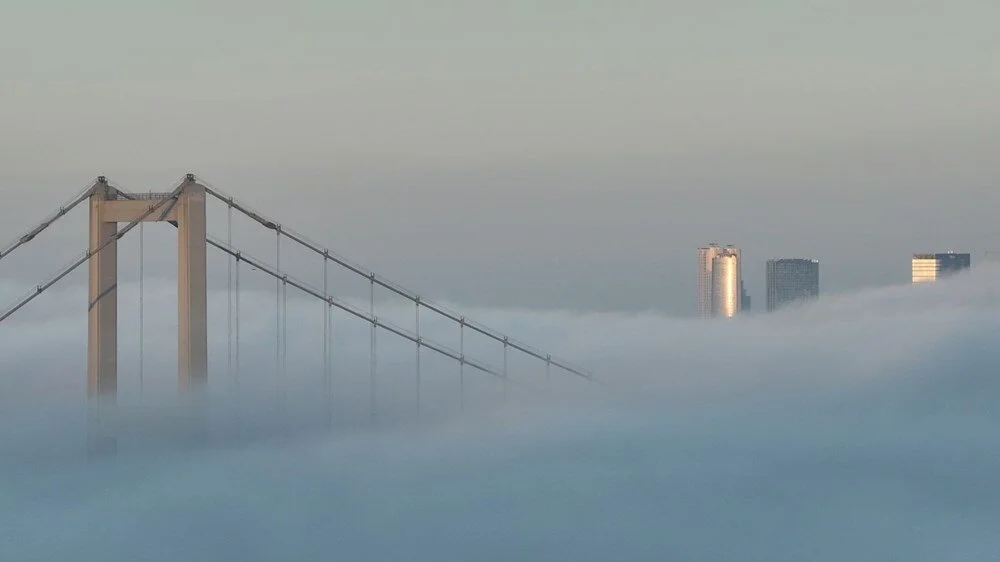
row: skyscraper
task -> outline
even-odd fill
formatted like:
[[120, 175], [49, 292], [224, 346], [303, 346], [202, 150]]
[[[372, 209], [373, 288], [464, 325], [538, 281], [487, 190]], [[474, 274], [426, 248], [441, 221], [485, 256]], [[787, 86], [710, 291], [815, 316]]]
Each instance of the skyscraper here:
[[767, 293], [767, 310], [771, 312], [786, 304], [796, 301], [818, 297], [819, 291], [819, 260], [795, 258], [773, 259], [767, 261], [766, 277]]
[[924, 254], [914, 254], [912, 260], [912, 283], [915, 284], [935, 281], [939, 279], [971, 267], [971, 255], [967, 253], [962, 253], [946, 252], [948, 253]]
[[720, 250], [714, 258], [712, 268], [712, 316], [731, 318], [741, 312], [743, 295], [742, 288], [740, 256], [739, 250], [733, 247], [727, 247]]
[[717, 244], [713, 243], [698, 249], [698, 263], [697, 296], [698, 313], [700, 317], [705, 318], [712, 316], [712, 279], [713, 261], [722, 248]]
[[698, 249], [698, 314], [704, 318], [718, 315], [730, 317], [742, 310], [744, 302], [748, 305], [749, 301], [743, 290], [741, 274], [741, 251], [733, 245], [722, 247], [714, 243]]

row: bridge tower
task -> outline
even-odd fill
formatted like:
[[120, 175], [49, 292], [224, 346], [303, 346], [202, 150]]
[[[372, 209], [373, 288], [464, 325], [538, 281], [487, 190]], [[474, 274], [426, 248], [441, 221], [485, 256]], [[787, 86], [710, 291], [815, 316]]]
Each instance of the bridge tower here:
[[[183, 396], [196, 395], [207, 382], [207, 326], [206, 189], [189, 173], [180, 187], [170, 194], [127, 195], [110, 186], [104, 177], [99, 178], [90, 198], [90, 248], [95, 249], [109, 239], [116, 237], [117, 223], [138, 221], [170, 222], [178, 227], [178, 385]], [[117, 242], [113, 241], [91, 258], [89, 264], [88, 343], [88, 396], [100, 412], [117, 402]], [[160, 208], [150, 214], [150, 208], [160, 203]]]

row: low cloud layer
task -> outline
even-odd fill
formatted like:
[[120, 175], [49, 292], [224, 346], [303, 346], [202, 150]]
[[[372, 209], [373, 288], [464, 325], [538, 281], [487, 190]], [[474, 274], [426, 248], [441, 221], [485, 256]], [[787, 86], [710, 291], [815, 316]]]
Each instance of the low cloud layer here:
[[[379, 335], [379, 425], [368, 428], [368, 341], [365, 327], [337, 320], [337, 430], [330, 434], [313, 431], [321, 375], [322, 308], [291, 298], [287, 410], [303, 413], [279, 433], [261, 431], [241, 440], [219, 435], [209, 447], [134, 447], [115, 458], [88, 464], [79, 456], [85, 320], [59, 312], [80, 297], [70, 289], [0, 326], [4, 392], [0, 401], [0, 553], [9, 560], [664, 560], [987, 560], [1000, 551], [999, 439], [998, 381], [1000, 294], [994, 281], [1000, 270], [984, 266], [942, 284], [899, 287], [823, 300], [811, 306], [726, 322], [672, 320], [657, 316], [478, 310], [467, 314], [594, 369], [601, 382], [588, 384], [554, 373], [546, 384], [544, 368], [511, 355], [514, 389], [504, 403], [498, 383], [469, 371], [470, 404], [458, 411], [457, 367], [425, 355], [423, 421], [415, 422], [413, 346]], [[273, 295], [248, 296], [241, 356], [247, 405], [258, 404], [244, 415], [262, 427], [275, 420]], [[147, 400], [158, 401], [174, 390], [171, 313], [146, 327]], [[213, 379], [227, 408], [225, 297], [213, 299]], [[122, 403], [137, 404], [133, 345], [123, 336]], [[458, 331], [427, 319], [425, 333], [454, 348]], [[380, 313], [401, 324], [413, 317], [409, 307], [385, 302]], [[485, 361], [498, 366], [503, 352], [475, 340], [467, 343]], [[123, 298], [123, 323], [134, 316]]]

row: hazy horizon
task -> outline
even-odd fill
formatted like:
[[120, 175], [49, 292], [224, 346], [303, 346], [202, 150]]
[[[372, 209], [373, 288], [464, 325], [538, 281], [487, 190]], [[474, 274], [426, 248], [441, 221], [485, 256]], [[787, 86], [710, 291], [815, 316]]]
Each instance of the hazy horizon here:
[[[11, 7], [0, 24], [0, 56], [7, 86], [0, 93], [0, 184], [12, 193], [0, 210], [1, 236], [12, 236], [100, 173], [135, 191], [161, 190], [189, 171], [361, 263], [425, 294], [474, 306], [518, 306], [600, 311], [653, 309], [673, 315], [693, 315], [695, 247], [714, 241], [743, 247], [746, 285], [755, 303], [763, 303], [765, 260], [774, 257], [812, 257], [821, 260], [821, 291], [830, 294], [906, 282], [911, 253], [953, 249], [972, 253], [974, 264], [1000, 245], [994, 210], [1000, 203], [1000, 78], [997, 4], [972, 0], [917, 5], [899, 0], [793, 3], [585, 2], [568, 5], [515, 1], [493, 6], [442, 0], [424, 5], [378, 0], [359, 5], [341, 2], [133, 5], [107, 0], [85, 5], [57, 0]], [[84, 249], [84, 232], [63, 231], [56, 245]]]

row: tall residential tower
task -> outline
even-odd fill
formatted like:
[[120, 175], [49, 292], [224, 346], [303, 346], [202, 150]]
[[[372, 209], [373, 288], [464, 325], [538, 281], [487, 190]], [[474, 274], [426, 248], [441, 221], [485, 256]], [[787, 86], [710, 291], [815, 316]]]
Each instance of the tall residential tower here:
[[704, 318], [712, 316], [712, 272], [713, 260], [721, 249], [717, 244], [713, 243], [705, 247], [698, 248], [698, 263], [697, 296], [698, 313], [700, 317]]
[[741, 273], [741, 251], [733, 245], [722, 247], [716, 244], [712, 244], [698, 249], [698, 315], [704, 318], [713, 316], [732, 317], [736, 315], [742, 310], [744, 297]]
[[912, 284], [932, 282], [957, 272], [971, 268], [971, 255], [967, 253], [962, 253], [946, 252], [948, 253], [924, 254], [914, 254], [912, 260]]
[[766, 277], [767, 299], [767, 310], [771, 312], [791, 302], [817, 298], [819, 293], [819, 260], [809, 259], [791, 258], [789, 259], [772, 259], [767, 261]]

